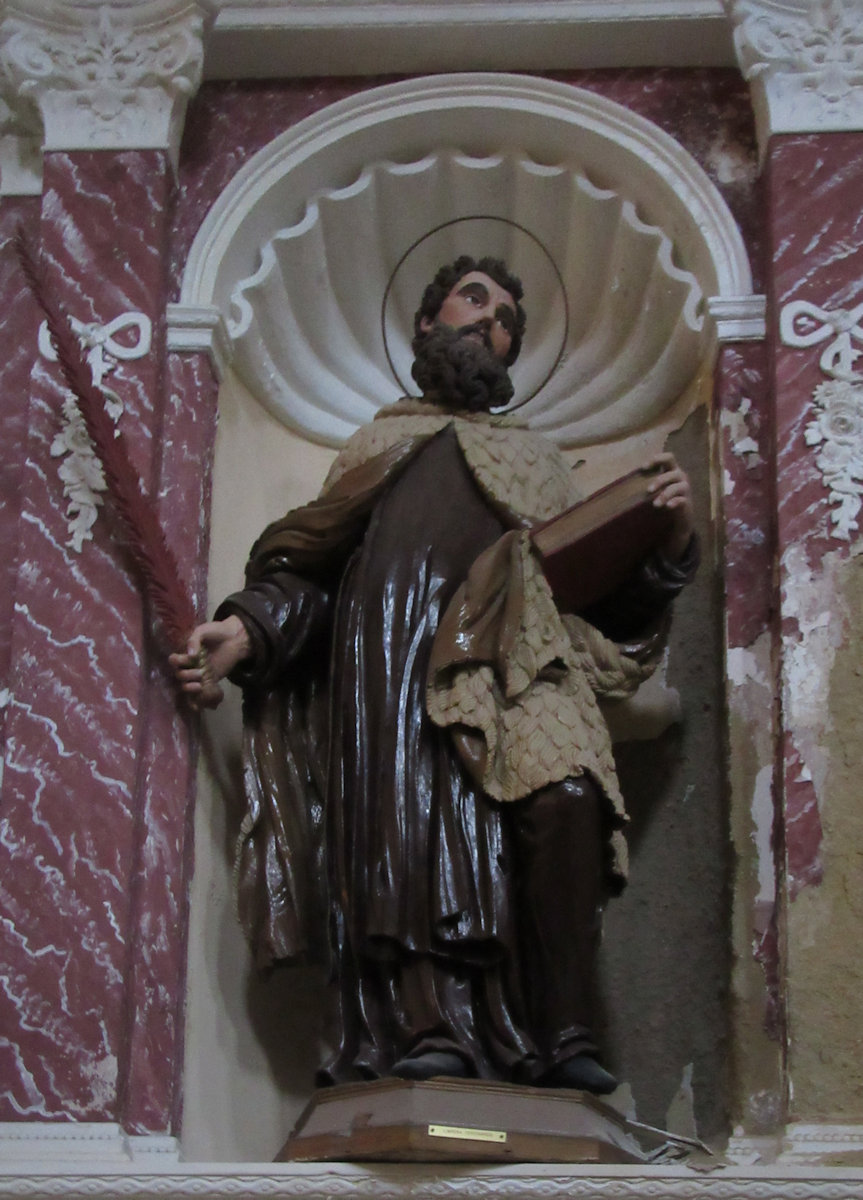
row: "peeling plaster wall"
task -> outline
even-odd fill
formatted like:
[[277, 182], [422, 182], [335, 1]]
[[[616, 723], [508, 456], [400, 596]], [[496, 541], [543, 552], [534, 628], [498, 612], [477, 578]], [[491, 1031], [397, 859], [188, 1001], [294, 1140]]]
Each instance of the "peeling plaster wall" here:
[[725, 537], [721, 549], [724, 589], [727, 747], [730, 829], [733, 849], [731, 936], [731, 1116], [734, 1129], [754, 1136], [775, 1130], [785, 1116], [784, 1055], [784, 1010], [779, 973], [779, 893], [775, 771], [779, 725], [773, 498], [774, 447], [764, 346], [725, 347], [717, 373], [717, 477]]
[[802, 630], [787, 685], [798, 739], [818, 796], [822, 837], [820, 851], [822, 883], [799, 892], [789, 909], [788, 992], [792, 1110], [810, 1120], [859, 1121], [863, 1112], [863, 963], [859, 951], [863, 914], [863, 810], [861, 803], [861, 701], [863, 697], [863, 545], [858, 543], [850, 559], [837, 550], [824, 556], [816, 573], [800, 570], [794, 597]]
[[732, 978], [733, 1078], [733, 1119], [735, 1125], [753, 1135], [774, 1131], [784, 1119], [783, 1050], [783, 1018], [779, 991], [776, 913], [777, 887], [774, 845], [775, 806], [774, 793], [774, 727], [764, 716], [773, 712], [775, 699], [773, 639], [767, 631], [748, 647], [728, 651], [728, 738], [733, 751], [730, 757], [731, 830], [735, 859], [732, 940], [734, 963]]

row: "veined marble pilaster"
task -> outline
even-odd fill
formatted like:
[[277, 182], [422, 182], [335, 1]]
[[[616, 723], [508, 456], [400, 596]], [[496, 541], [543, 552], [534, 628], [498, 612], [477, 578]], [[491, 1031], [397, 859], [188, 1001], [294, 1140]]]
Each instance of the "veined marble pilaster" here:
[[[50, 355], [38, 357], [34, 329], [20, 350], [34, 364], [28, 418], [18, 446], [20, 507], [15, 528], [18, 568], [5, 700], [6, 752], [0, 854], [16, 857], [0, 888], [7, 983], [1, 998], [13, 1036], [4, 1049], [5, 1118], [118, 1121], [127, 1132], [165, 1134], [178, 1120], [193, 757], [189, 734], [157, 659], [149, 654], [149, 614], [106, 505], [94, 510], [93, 540], [69, 546], [58, 460], [64, 393]], [[189, 536], [180, 556], [191, 584], [202, 591], [200, 548], [206, 542], [206, 481], [191, 487], [183, 462], [206, 458], [213, 434], [201, 404], [184, 407], [166, 383], [164, 322], [169, 204], [187, 101], [200, 83], [208, 0], [8, 0], [0, 18], [0, 90], [8, 109], [9, 137], [0, 142], [0, 192], [13, 195], [38, 190], [18, 169], [25, 135], [45, 152], [42, 208], [26, 224], [39, 230], [52, 286], [109, 376], [104, 382], [118, 395], [119, 423], [141, 482], [161, 516], [169, 502], [176, 543], [181, 529]], [[153, 340], [128, 337], [129, 313]]]
[[[34, 363], [27, 428], [20, 445], [22, 501], [12, 639], [0, 853], [15, 860], [2, 869], [3, 959], [7, 969], [0, 1022], [7, 1033], [5, 1119], [119, 1119], [130, 1132], [166, 1132], [172, 1120], [184, 969], [183, 920], [187, 872], [184, 765], [188, 763], [187, 733], [181, 721], [169, 738], [160, 727], [156, 751], [152, 731], [174, 703], [149, 682], [141, 595], [104, 509], [81, 553], [68, 545], [63, 487], [51, 449], [62, 426], [63, 391], [54, 365], [36, 355], [35, 321], [28, 350]], [[121, 312], [144, 313], [157, 329], [164, 304], [164, 230], [170, 179], [164, 154], [143, 151], [112, 156], [109, 183], [103, 154], [48, 154], [41, 228], [51, 284], [69, 313], [86, 325], [104, 327]], [[123, 398], [122, 430], [146, 492], [152, 491], [160, 469], [163, 331], [147, 357], [119, 362], [110, 383]], [[174, 788], [164, 785], [170, 759]]]

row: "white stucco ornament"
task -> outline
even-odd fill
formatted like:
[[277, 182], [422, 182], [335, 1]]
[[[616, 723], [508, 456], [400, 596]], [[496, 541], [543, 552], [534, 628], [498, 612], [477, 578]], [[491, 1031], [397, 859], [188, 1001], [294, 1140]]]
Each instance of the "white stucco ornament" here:
[[853, 370], [863, 351], [863, 302], [851, 309], [826, 310], [806, 300], [795, 300], [786, 304], [780, 312], [780, 337], [783, 344], [793, 348], [806, 348], [826, 343], [819, 358], [819, 367], [830, 378], [815, 389], [812, 398], [814, 416], [803, 433], [807, 445], [821, 447], [815, 461], [834, 507], [830, 517], [834, 537], [846, 540], [859, 528], [857, 518], [863, 500], [863, 373]]
[[805, 430], [805, 439], [808, 445], [821, 447], [816, 460], [834, 509], [831, 514], [834, 536], [849, 541], [851, 534], [860, 528], [857, 518], [863, 503], [863, 384], [855, 384], [847, 380], [832, 380], [817, 386], [813, 396], [813, 404], [816, 414]]
[[860, 129], [863, 120], [863, 0], [725, 0], [726, 8], [733, 23], [735, 46], [741, 70], [751, 85], [760, 145], [763, 153], [771, 133]]
[[[804, 348], [828, 341], [818, 362], [823, 372], [833, 378], [853, 378], [854, 364], [863, 352], [863, 302], [850, 310], [842, 309], [827, 311], [805, 300], [797, 300], [784, 305], [780, 315], [780, 334], [783, 344], [793, 347]], [[858, 376], [863, 382], [863, 375]]]
[[156, 148], [168, 150], [176, 164], [186, 105], [200, 83], [203, 61], [203, 31], [209, 8], [206, 0], [148, 0], [107, 4], [90, 0], [6, 0], [0, 25], [0, 66], [6, 91], [37, 106], [44, 125], [44, 148], [51, 150]]
[[[101, 465], [88, 436], [74, 397], [68, 392], [63, 400], [63, 424], [53, 440], [50, 451], [52, 457], [62, 459], [58, 472], [67, 502], [66, 514], [70, 548], [80, 553], [85, 541], [92, 540], [92, 530], [106, 485]], [[123, 412], [123, 404], [119, 395], [104, 385], [104, 377], [114, 370], [118, 361], [137, 359], [149, 354], [152, 338], [152, 323], [144, 313], [130, 312], [121, 315], [105, 325], [83, 323], [73, 318], [70, 323], [86, 352], [86, 357], [94, 382], [105, 398], [108, 415], [116, 426]], [[49, 361], [56, 361], [56, 354], [44, 321], [39, 330], [39, 351]], [[131, 346], [115, 339], [116, 334], [129, 330], [137, 332], [136, 340]]]

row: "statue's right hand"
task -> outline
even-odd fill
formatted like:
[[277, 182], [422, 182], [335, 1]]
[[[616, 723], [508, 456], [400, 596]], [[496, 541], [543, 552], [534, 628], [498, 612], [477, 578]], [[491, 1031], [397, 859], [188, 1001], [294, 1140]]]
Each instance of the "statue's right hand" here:
[[231, 615], [223, 620], [201, 623], [190, 636], [185, 654], [172, 654], [169, 659], [177, 681], [191, 707], [195, 709], [217, 707], [224, 697], [219, 682], [250, 654], [251, 647], [246, 627], [237, 616]]

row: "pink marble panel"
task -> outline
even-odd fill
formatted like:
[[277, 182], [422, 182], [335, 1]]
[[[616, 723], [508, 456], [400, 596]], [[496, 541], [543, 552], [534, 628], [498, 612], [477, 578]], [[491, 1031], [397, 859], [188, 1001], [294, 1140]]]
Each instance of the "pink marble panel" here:
[[[828, 311], [853, 307], [863, 299], [863, 207], [860, 202], [863, 185], [863, 135], [836, 134], [773, 138], [769, 164], [769, 190], [773, 260], [769, 291], [775, 320], [783, 307], [792, 300], [807, 300]], [[803, 431], [811, 416], [810, 403], [814, 388], [827, 378], [818, 365], [823, 345], [800, 349], [782, 345], [777, 336], [775, 367], [780, 534], [783, 544], [806, 542], [814, 562], [836, 541], [829, 539], [828, 498], [812, 452], [805, 446]]]
[[[10, 983], [0, 996], [0, 1025], [10, 1036], [4, 1073], [9, 1086], [0, 1108], [3, 1118], [101, 1119], [122, 1116], [123, 1090], [142, 1073], [130, 1070], [132, 1031], [159, 1020], [166, 1033], [153, 1041], [147, 1069], [156, 1081], [141, 1102], [148, 1129], [167, 1130], [172, 1114], [182, 948], [177, 919], [187, 885], [187, 754], [184, 725], [172, 744], [179, 759], [179, 798], [160, 778], [158, 814], [153, 816], [152, 775], [143, 769], [153, 738], [163, 745], [168, 698], [160, 684], [152, 688], [141, 598], [109, 511], [103, 508], [80, 553], [70, 547], [63, 492], [52, 447], [59, 427], [62, 394], [55, 367], [41, 358], [34, 368], [22, 484], [23, 499], [17, 601], [12, 633], [12, 702], [9, 709], [0, 848], [0, 898], [5, 914], [3, 955]], [[157, 480], [165, 409], [162, 364], [166, 224], [171, 182], [165, 157], [155, 152], [46, 155], [42, 234], [54, 285], [73, 317], [103, 324], [126, 312], [143, 312], [153, 321], [154, 345], [148, 357], [121, 364], [105, 381], [123, 398], [125, 410], [120, 423], [137, 469], [149, 489]]]
[[[785, 304], [803, 299], [828, 312], [852, 307], [861, 301], [860, 281], [863, 276], [863, 214], [859, 200], [863, 190], [863, 135], [837, 134], [776, 137], [771, 143], [768, 171], [772, 260], [769, 289], [775, 340], [774, 375], [777, 449], [777, 501], [779, 553], [784, 587], [788, 551], [799, 550], [803, 562], [817, 574], [819, 562], [827, 551], [845, 553], [847, 546], [831, 536], [829, 494], [817, 466], [815, 452], [805, 444], [804, 431], [812, 415], [811, 400], [815, 388], [827, 378], [818, 363], [823, 346], [796, 348], [781, 344], [777, 322]], [[790, 895], [821, 879], [821, 825], [817, 796], [793, 727], [786, 730], [785, 761], [785, 828]], [[786, 617], [782, 629], [787, 650], [803, 636], [793, 617]]]

